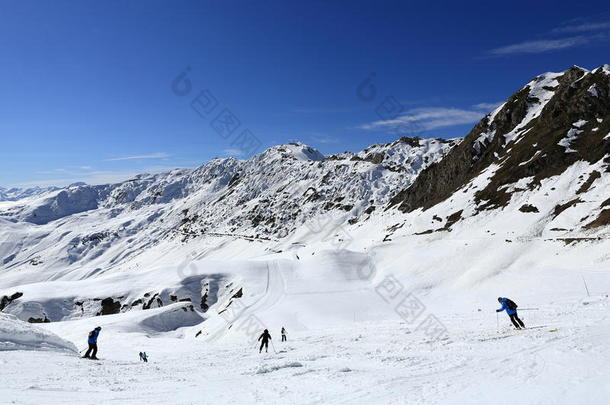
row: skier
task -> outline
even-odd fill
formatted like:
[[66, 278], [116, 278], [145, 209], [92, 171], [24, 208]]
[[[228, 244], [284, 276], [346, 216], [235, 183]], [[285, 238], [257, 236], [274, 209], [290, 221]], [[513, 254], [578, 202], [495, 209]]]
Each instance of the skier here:
[[498, 297], [499, 303], [503, 306], [495, 311], [497, 312], [501, 312], [505, 310], [509, 316], [511, 321], [516, 328], [516, 329], [520, 329], [525, 328], [523, 321], [518, 317], [517, 312], [517, 305], [513, 301], [508, 298], [504, 297]]
[[139, 357], [140, 361], [143, 361], [143, 352], [139, 352]]
[[261, 345], [259, 349], [259, 353], [261, 353], [264, 346], [267, 354], [268, 350], [268, 344], [271, 337], [267, 329], [265, 329], [258, 339], [259, 341], [262, 340]]
[[286, 331], [284, 327], [282, 327], [281, 332], [281, 341], [283, 342], [287, 341], [286, 335]]
[[102, 328], [99, 326], [92, 331], [88, 333], [88, 349], [83, 358], [88, 358], [94, 360], [99, 360], [96, 356], [97, 352], [97, 340], [100, 332]]
[[146, 364], [148, 361], [148, 356], [146, 352], [143, 352], [142, 355], [142, 359]]

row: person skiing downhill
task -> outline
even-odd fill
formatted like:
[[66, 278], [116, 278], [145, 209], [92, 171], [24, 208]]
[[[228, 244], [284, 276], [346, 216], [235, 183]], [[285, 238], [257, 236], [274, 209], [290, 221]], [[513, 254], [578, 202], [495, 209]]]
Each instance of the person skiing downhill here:
[[281, 341], [283, 342], [287, 341], [286, 335], [286, 331], [284, 327], [282, 327], [281, 332]]
[[518, 317], [517, 312], [517, 305], [513, 301], [508, 298], [504, 297], [498, 297], [498, 302], [503, 306], [495, 311], [498, 312], [506, 311], [511, 321], [516, 329], [520, 329], [525, 328], [523, 321]]
[[261, 353], [264, 346], [265, 348], [266, 354], [268, 351], [268, 344], [271, 337], [267, 329], [265, 329], [263, 333], [259, 336], [258, 340], [261, 341], [262, 339], [261, 345], [259, 349], [259, 353]]
[[97, 352], [97, 340], [100, 332], [102, 328], [98, 326], [93, 331], [89, 332], [88, 337], [88, 349], [83, 358], [88, 358], [94, 360], [99, 360], [96, 356]]

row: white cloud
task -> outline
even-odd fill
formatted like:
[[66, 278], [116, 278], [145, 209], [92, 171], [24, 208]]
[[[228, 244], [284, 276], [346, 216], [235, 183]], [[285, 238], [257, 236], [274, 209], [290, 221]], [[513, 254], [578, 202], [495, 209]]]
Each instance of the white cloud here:
[[603, 22], [585, 22], [577, 24], [573, 24], [553, 29], [552, 32], [557, 33], [578, 33], [585, 32], [606, 30], [610, 30], [610, 21]]
[[13, 188], [11, 187], [20, 188], [43, 187], [53, 186], [57, 186], [59, 187], [68, 185], [76, 182], [78, 182], [71, 178], [56, 178], [58, 179], [46, 180], [38, 180], [22, 182], [9, 185], [8, 188]]
[[474, 123], [480, 120], [485, 114], [480, 111], [467, 110], [456, 108], [429, 107], [427, 108], [418, 108], [406, 111], [404, 114], [394, 119], [377, 121], [369, 124], [362, 125], [360, 128], [369, 130], [378, 129], [396, 129], [407, 124], [412, 128], [417, 128], [418, 130], [425, 131], [443, 127]]
[[489, 111], [493, 110], [502, 104], [504, 102], [497, 102], [493, 103], [481, 103], [473, 105], [472, 107], [476, 109], [485, 110]]
[[65, 169], [63, 168], [58, 168], [56, 169], [51, 170], [37, 171], [36, 174], [38, 174], [51, 175], [61, 173], [65, 173], [69, 172]]
[[243, 155], [244, 153], [242, 150], [238, 149], [227, 149], [223, 150], [223, 152], [226, 156], [233, 157], [238, 157]]
[[339, 139], [332, 137], [321, 135], [314, 135], [310, 138], [314, 141], [321, 144], [331, 144], [339, 142]]
[[70, 166], [67, 168], [58, 168], [51, 170], [37, 171], [36, 174], [51, 175], [55, 175], [59, 174], [66, 175], [79, 175], [85, 172], [89, 172], [95, 170], [90, 166]]
[[500, 56], [524, 53], [541, 53], [565, 49], [589, 43], [592, 38], [583, 36], [576, 36], [557, 39], [547, 39], [528, 41], [492, 49], [489, 53], [496, 56]]
[[122, 161], [126, 160], [143, 159], [160, 159], [170, 157], [171, 155], [166, 153], [158, 152], [160, 153], [155, 153], [143, 155], [136, 155], [123, 157], [119, 157], [106, 159], [106, 161]]
[[22, 182], [11, 185], [10, 187], [16, 187], [23, 188], [39, 186], [55, 186], [62, 187], [73, 183], [84, 182], [91, 185], [119, 183], [132, 178], [139, 174], [153, 174], [167, 172], [177, 168], [173, 166], [152, 166], [146, 168], [123, 171], [111, 171], [102, 170], [79, 173], [67, 173], [72, 177], [62, 177], [52, 178]]

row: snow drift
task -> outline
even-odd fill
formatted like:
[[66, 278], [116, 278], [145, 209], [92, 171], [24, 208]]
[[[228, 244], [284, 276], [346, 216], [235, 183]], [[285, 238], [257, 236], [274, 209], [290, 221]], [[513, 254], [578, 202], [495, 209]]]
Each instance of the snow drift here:
[[77, 353], [79, 352], [73, 344], [42, 328], [22, 321], [18, 319], [13, 315], [9, 314], [0, 313], [0, 351], [17, 350], [35, 350], [33, 351], [47, 350]]

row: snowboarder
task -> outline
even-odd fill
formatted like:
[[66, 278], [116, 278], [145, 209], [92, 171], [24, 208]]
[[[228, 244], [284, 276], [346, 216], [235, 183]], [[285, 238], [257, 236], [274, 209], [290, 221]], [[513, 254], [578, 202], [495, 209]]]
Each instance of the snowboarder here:
[[261, 353], [264, 346], [265, 348], [266, 354], [268, 351], [268, 344], [271, 337], [267, 329], [265, 329], [258, 339], [260, 342], [262, 339], [261, 345], [259, 349], [259, 353]]
[[501, 312], [505, 310], [509, 316], [511, 321], [516, 328], [516, 329], [520, 329], [525, 328], [523, 321], [518, 317], [517, 312], [517, 304], [508, 298], [504, 297], [498, 297], [498, 301], [503, 306], [495, 311], [497, 312]]
[[282, 327], [281, 332], [281, 341], [283, 342], [287, 341], [286, 335], [286, 331], [284, 327]]
[[97, 352], [97, 340], [100, 332], [102, 328], [99, 326], [92, 331], [88, 333], [88, 349], [83, 358], [88, 358], [94, 360], [99, 360], [96, 356]]

